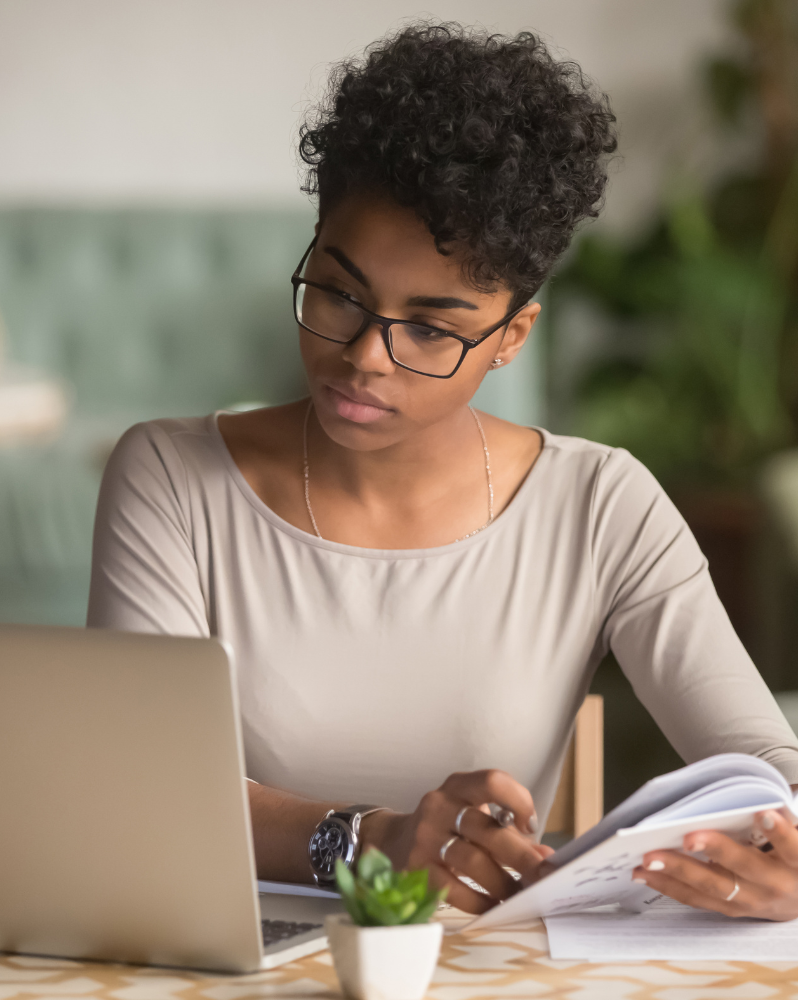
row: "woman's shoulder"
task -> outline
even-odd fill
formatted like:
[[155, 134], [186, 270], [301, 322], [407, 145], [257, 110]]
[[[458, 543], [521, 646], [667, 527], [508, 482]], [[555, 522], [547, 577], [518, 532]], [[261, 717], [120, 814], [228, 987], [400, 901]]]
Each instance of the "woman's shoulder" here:
[[644, 525], [647, 536], [656, 536], [660, 541], [689, 533], [682, 517], [665, 489], [646, 466], [625, 449], [577, 437], [553, 434], [543, 430], [544, 452], [549, 454], [548, 473], [552, 480], [556, 479], [564, 492], [571, 490], [581, 498], [589, 515], [592, 533], [604, 544], [614, 545], [624, 539], [638, 538]]
[[157, 480], [178, 491], [183, 487], [191, 493], [213, 491], [215, 484], [226, 484], [246, 474], [251, 459], [257, 458], [259, 465], [270, 468], [279, 463], [279, 456], [296, 425], [295, 403], [287, 406], [264, 408], [244, 412], [220, 411], [201, 417], [155, 419], [132, 425], [118, 441], [108, 461], [105, 480], [129, 479], [152, 484]]
[[508, 494], [513, 495], [526, 483], [529, 487], [524, 492], [531, 503], [543, 494], [549, 503], [557, 506], [565, 502], [568, 509], [590, 503], [619, 489], [630, 489], [642, 498], [664, 493], [661, 486], [647, 468], [625, 449], [580, 437], [555, 433], [540, 426], [524, 426], [482, 413], [490, 447], [491, 463], [495, 478], [510, 477]]
[[126, 430], [114, 447], [108, 462], [110, 469], [133, 466], [168, 469], [176, 463], [185, 463], [191, 456], [206, 453], [212, 448], [214, 434], [215, 414], [202, 417], [174, 418], [162, 418], [139, 422]]
[[626, 449], [576, 436], [557, 434], [542, 428], [536, 428], [541, 435], [543, 444], [542, 448], [554, 461], [554, 465], [560, 469], [569, 468], [575, 472], [580, 471], [609, 483], [617, 478], [640, 478], [651, 483], [657, 482], [652, 473]]

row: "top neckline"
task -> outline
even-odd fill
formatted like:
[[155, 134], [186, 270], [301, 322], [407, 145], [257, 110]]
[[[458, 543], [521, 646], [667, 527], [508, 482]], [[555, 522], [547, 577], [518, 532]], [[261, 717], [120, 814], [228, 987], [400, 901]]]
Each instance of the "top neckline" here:
[[349, 556], [371, 559], [389, 560], [420, 559], [455, 554], [472, 546], [482, 544], [506, 523], [516, 519], [523, 505], [523, 498], [532, 489], [535, 478], [534, 474], [550, 447], [551, 443], [549, 431], [534, 425], [529, 428], [540, 434], [542, 444], [537, 458], [507, 506], [489, 525], [470, 537], [439, 546], [415, 549], [380, 549], [355, 546], [322, 538], [301, 529], [280, 517], [261, 499], [248, 482], [234, 460], [218, 426], [218, 416], [234, 411], [218, 410], [208, 416], [206, 421], [212, 440], [220, 454], [226, 468], [240, 492], [253, 509], [276, 528], [302, 544]]

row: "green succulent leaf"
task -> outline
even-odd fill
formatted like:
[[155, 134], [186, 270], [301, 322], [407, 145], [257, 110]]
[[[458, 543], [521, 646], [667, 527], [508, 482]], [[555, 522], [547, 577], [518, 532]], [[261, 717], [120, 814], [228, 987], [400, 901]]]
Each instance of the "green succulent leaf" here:
[[375, 848], [371, 848], [363, 854], [358, 865], [358, 878], [371, 884], [377, 876], [383, 873], [392, 873], [392, 865], [388, 857]]
[[353, 898], [355, 894], [356, 888], [355, 878], [347, 866], [338, 858], [335, 865], [335, 874], [338, 891], [344, 898]]
[[363, 926], [368, 924], [368, 916], [363, 905], [359, 900], [352, 897], [344, 897], [344, 901], [347, 912], [355, 925]]
[[348, 913], [355, 924], [362, 926], [394, 926], [427, 922], [434, 913], [439, 903], [447, 893], [431, 891], [429, 887], [428, 871], [394, 872], [390, 860], [383, 854], [375, 849], [369, 849], [360, 859], [356, 873], [351, 872], [340, 860], [336, 864], [336, 881]]
[[438, 898], [434, 898], [417, 908], [406, 922], [409, 924], [418, 924], [428, 922], [437, 908], [439, 904]]

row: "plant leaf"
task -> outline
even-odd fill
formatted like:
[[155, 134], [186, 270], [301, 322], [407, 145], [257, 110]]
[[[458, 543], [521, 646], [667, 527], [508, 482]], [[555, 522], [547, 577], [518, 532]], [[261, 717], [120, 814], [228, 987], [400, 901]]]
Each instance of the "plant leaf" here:
[[340, 894], [346, 898], [354, 897], [356, 888], [355, 878], [347, 866], [338, 858], [335, 865], [335, 875], [337, 887]]
[[438, 898], [430, 900], [418, 908], [405, 922], [409, 924], [419, 924], [428, 922], [438, 907]]
[[392, 872], [392, 865], [390, 859], [376, 848], [369, 848], [360, 858], [357, 868], [357, 873], [358, 877], [368, 883], [372, 882], [376, 876], [382, 873], [388, 873]]
[[366, 912], [360, 900], [354, 897], [344, 896], [344, 904], [349, 915], [354, 923], [359, 926], [366, 926], [369, 922]]
[[361, 857], [355, 875], [340, 862], [336, 863], [336, 877], [340, 891], [352, 920], [360, 926], [394, 926], [405, 924], [426, 922], [446, 895], [446, 891], [437, 892], [430, 889], [428, 871], [394, 872], [390, 861], [384, 854], [372, 848]]
[[363, 901], [366, 912], [375, 924], [385, 926], [395, 926], [401, 922], [399, 914], [393, 909], [385, 906], [374, 895], [369, 895]]

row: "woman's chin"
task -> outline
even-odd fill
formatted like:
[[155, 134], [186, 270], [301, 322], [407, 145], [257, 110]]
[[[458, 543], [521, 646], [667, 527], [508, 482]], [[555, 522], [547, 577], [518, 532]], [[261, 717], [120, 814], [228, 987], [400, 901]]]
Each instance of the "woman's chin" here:
[[339, 416], [333, 412], [327, 413], [317, 412], [318, 420], [326, 436], [337, 445], [355, 451], [369, 451], [381, 449], [397, 442], [397, 437], [395, 433], [389, 434], [382, 421], [367, 423], [359, 423]]
[[392, 443], [396, 438], [396, 421], [398, 414], [396, 410], [385, 409], [352, 400], [324, 385], [320, 392], [314, 393], [314, 407], [317, 418], [328, 437], [341, 446], [358, 450], [370, 450]]

